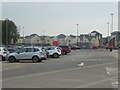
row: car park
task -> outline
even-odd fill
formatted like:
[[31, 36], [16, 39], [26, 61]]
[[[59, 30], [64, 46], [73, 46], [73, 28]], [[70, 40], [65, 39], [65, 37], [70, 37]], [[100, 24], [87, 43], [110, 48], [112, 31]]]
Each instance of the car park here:
[[8, 48], [2, 47], [0, 47], [0, 56], [2, 59], [2, 61], [5, 61], [5, 58], [8, 53], [9, 53], [7, 49]]
[[65, 55], [66, 55], [71, 52], [71, 48], [69, 46], [65, 45], [59, 45], [60, 48], [62, 48], [62, 54]]
[[17, 51], [13, 53], [9, 53], [6, 57], [7, 60], [12, 63], [15, 62], [19, 62], [19, 60], [31, 60], [36, 63], [36, 62], [40, 61], [38, 62], [42, 62], [42, 60], [47, 58], [46, 53], [44, 49], [40, 47], [26, 47], [22, 48]]
[[57, 57], [61, 56], [62, 53], [61, 52], [60, 48], [55, 46], [49, 46], [47, 47], [46, 48], [47, 53], [48, 51], [49, 56], [56, 58], [59, 58]]

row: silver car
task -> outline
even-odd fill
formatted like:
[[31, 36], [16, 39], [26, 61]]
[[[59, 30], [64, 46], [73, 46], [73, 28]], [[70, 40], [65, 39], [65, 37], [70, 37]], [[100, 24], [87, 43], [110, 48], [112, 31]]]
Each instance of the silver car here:
[[8, 49], [4, 47], [0, 47], [0, 60], [5, 61], [5, 58], [7, 54], [9, 54], [8, 50], [6, 50]]
[[19, 62], [19, 60], [31, 60], [36, 63], [36, 62], [40, 61], [38, 62], [42, 62], [42, 60], [47, 58], [47, 56], [45, 50], [41, 47], [25, 47], [23, 48], [22, 48], [17, 51], [13, 53], [9, 53], [6, 57], [6, 58], [8, 61], [13, 63], [14, 62]]

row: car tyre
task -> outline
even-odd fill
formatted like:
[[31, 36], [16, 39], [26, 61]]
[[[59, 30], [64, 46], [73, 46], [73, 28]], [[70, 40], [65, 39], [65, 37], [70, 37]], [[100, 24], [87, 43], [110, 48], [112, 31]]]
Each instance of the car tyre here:
[[17, 62], [19, 62], [19, 60], [14, 61]]
[[39, 59], [39, 62], [42, 62], [42, 59]]
[[40, 61], [42, 60], [38, 60], [40, 59], [36, 56], [35, 55], [32, 59], [33, 62], [36, 63], [39, 61]]
[[14, 63], [16, 61], [15, 57], [11, 56], [13, 57], [9, 57], [8, 61], [12, 63]]
[[5, 61], [5, 59], [2, 55], [2, 61]]
[[53, 55], [54, 58], [58, 58], [60, 56], [56, 53], [54, 54]]

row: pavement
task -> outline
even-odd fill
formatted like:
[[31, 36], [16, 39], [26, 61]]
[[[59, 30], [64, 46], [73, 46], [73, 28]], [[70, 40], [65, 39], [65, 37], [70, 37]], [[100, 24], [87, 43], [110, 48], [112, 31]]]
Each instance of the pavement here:
[[44, 61], [41, 63], [33, 63], [30, 61], [20, 61], [19, 63], [15, 63], [3, 62], [2, 65], [3, 69], [2, 74], [2, 84], [3, 88], [118, 88], [118, 60], [114, 54], [117, 51], [110, 52], [106, 50], [74, 50], [76, 51], [72, 51], [70, 54], [62, 56], [61, 57], [57, 59], [49, 58], [49, 59]]

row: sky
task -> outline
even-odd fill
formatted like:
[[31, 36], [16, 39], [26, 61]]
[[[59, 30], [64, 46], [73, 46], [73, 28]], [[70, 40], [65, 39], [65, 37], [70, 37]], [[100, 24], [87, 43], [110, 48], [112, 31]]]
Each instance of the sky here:
[[77, 25], [78, 23], [78, 28], [79, 34], [85, 34], [89, 33], [94, 30], [95, 30], [106, 36], [108, 35], [108, 29], [107, 22], [109, 22], [110, 23], [109, 27], [111, 25], [111, 13], [113, 13], [113, 27], [114, 31], [117, 30], [118, 30], [118, 2], [2, 2], [2, 19], [6, 19], [7, 18], [13, 21], [14, 21], [18, 28], [19, 26], [20, 28], [20, 35], [23, 36], [23, 32], [26, 35], [34, 34], [43, 35], [55, 36], [62, 33], [66, 35], [71, 35], [69, 34], [77, 35]]

